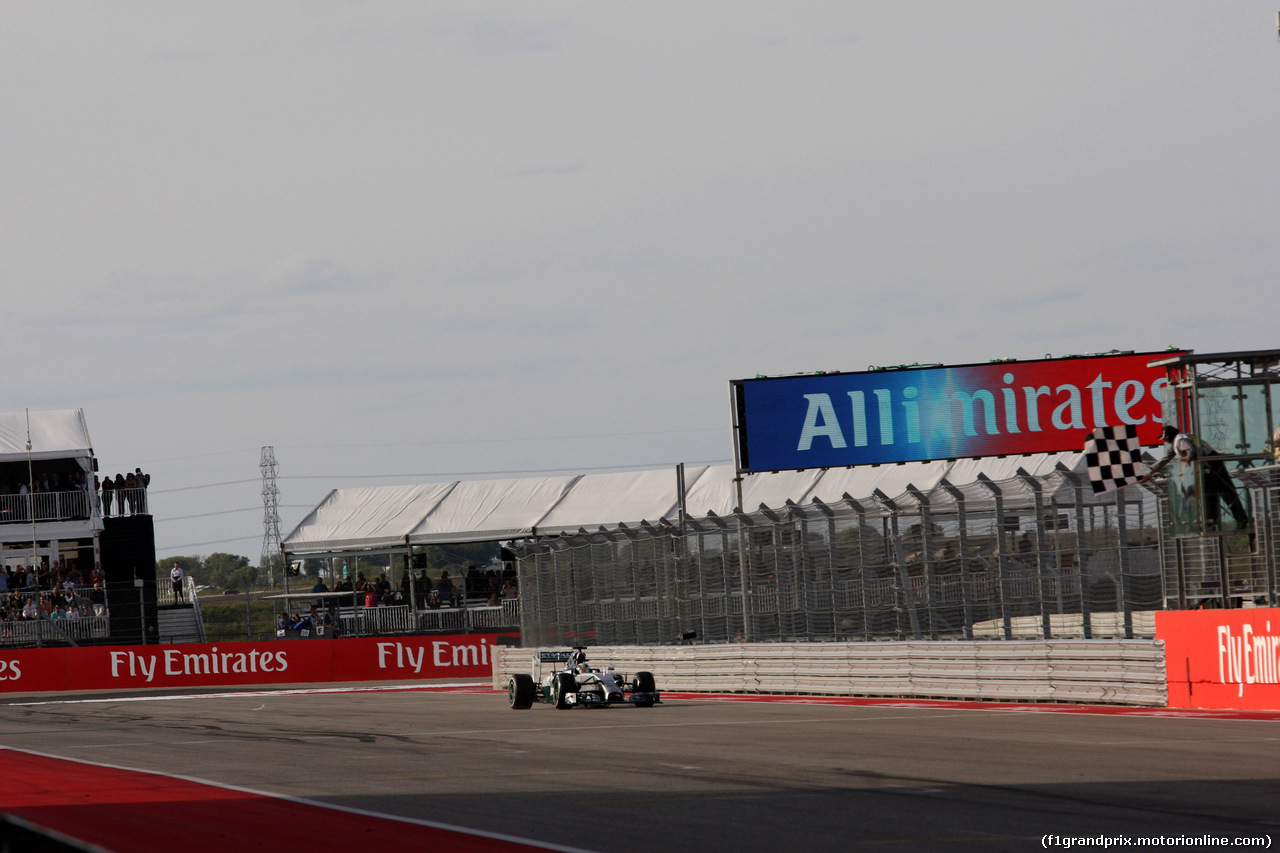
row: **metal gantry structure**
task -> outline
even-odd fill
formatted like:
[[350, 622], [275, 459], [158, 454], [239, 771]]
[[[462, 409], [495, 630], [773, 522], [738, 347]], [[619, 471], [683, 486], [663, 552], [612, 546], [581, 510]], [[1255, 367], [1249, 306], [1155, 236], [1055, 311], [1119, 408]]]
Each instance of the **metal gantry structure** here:
[[274, 454], [273, 446], [263, 446], [261, 450], [260, 469], [262, 476], [263, 522], [264, 534], [259, 565], [267, 569], [267, 586], [274, 588], [273, 558], [282, 554], [279, 509], [279, 492], [277, 484], [278, 464]]

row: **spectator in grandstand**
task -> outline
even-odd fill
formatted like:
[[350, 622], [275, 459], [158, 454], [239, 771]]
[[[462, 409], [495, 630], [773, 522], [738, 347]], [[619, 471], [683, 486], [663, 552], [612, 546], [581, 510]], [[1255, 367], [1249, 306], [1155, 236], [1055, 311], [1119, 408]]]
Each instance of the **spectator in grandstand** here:
[[124, 484], [125, 489], [124, 493], [128, 504], [130, 514], [136, 514], [136, 507], [137, 503], [136, 498], [138, 487], [135, 475], [131, 472], [125, 477]]
[[28, 597], [23, 607], [22, 614], [23, 618], [27, 620], [36, 620], [40, 618], [40, 608], [34, 597]]
[[8, 567], [0, 566], [0, 593], [7, 593], [9, 586], [10, 571]]
[[341, 619], [336, 604], [330, 603], [326, 612], [323, 617], [323, 625], [332, 631], [331, 636], [339, 636], [341, 633]]
[[150, 475], [142, 472], [140, 468], [135, 468], [134, 476], [135, 478], [137, 491], [136, 496], [139, 512], [145, 514], [148, 512], [147, 505], [147, 490], [150, 480]]
[[93, 610], [93, 615], [101, 617], [105, 614], [105, 609], [106, 600], [102, 582], [97, 580], [89, 592], [88, 597]]
[[111, 477], [107, 477], [101, 484], [102, 506], [103, 517], [110, 517], [112, 513], [112, 507], [114, 491], [114, 483]]
[[505, 583], [502, 590], [502, 597], [507, 600], [513, 600], [518, 598], [518, 591], [515, 579], [508, 579]]
[[122, 474], [118, 473], [114, 478], [114, 487], [116, 496], [117, 514], [123, 516], [125, 512], [126, 497], [125, 493], [126, 483]]
[[444, 570], [437, 585], [437, 593], [442, 603], [447, 606], [452, 606], [454, 597], [454, 585], [447, 570]]

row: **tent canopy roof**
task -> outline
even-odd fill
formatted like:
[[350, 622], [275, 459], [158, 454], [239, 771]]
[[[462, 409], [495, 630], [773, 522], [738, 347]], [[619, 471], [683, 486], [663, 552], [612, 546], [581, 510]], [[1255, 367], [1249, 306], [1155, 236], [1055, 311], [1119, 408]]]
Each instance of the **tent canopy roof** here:
[[[580, 476], [471, 481], [405, 486], [340, 489], [332, 492], [283, 540], [284, 550], [295, 556], [366, 550], [396, 551], [419, 544], [494, 541], [615, 529], [620, 525], [679, 521], [679, 498], [673, 468]], [[992, 499], [993, 491], [982, 480], [995, 484], [1006, 498], [1029, 498], [1036, 488], [1047, 501], [1060, 491], [1074, 489], [1071, 474], [1083, 478], [1083, 454], [1074, 452], [1013, 457], [904, 463], [895, 465], [756, 474], [743, 478], [743, 509], [751, 512], [762, 506], [781, 510], [788, 504], [836, 504], [849, 497], [874, 507], [886, 497], [899, 507], [916, 507], [922, 499], [938, 510], [962, 500], [975, 504]], [[686, 471], [686, 513], [691, 518], [732, 515], [737, 505], [733, 466], [692, 467]], [[1036, 479], [1033, 486], [1022, 473]]]
[[[30, 457], [35, 460], [65, 458], [80, 458], [92, 456], [92, 448], [83, 409], [29, 412], [31, 448]], [[0, 413], [0, 462], [27, 461], [28, 412]]]

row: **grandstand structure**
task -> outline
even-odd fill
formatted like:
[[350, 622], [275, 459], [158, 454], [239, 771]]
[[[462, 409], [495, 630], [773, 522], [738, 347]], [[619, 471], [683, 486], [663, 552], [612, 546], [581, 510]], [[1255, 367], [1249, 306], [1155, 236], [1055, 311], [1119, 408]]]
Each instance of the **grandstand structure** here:
[[[99, 492], [94, 481], [98, 466], [83, 409], [0, 414], [0, 562], [13, 571], [5, 595], [4, 618], [0, 620], [0, 647], [146, 643], [174, 636], [201, 636], [192, 599], [166, 603], [163, 627], [159, 618], [155, 576], [154, 529], [145, 484]], [[94, 590], [91, 574], [100, 565], [102, 588]], [[62, 581], [75, 578], [78, 571], [80, 583], [68, 592]], [[75, 617], [51, 618], [75, 610]]]
[[[27, 566], [42, 561], [49, 566], [61, 559], [76, 560], [85, 568], [91, 568], [96, 560], [98, 539], [103, 529], [102, 509], [92, 488], [78, 488], [73, 482], [93, 481], [96, 462], [83, 409], [0, 414], [0, 557], [7, 566]], [[56, 474], [58, 486], [44, 491], [31, 488], [33, 482], [47, 481]]]

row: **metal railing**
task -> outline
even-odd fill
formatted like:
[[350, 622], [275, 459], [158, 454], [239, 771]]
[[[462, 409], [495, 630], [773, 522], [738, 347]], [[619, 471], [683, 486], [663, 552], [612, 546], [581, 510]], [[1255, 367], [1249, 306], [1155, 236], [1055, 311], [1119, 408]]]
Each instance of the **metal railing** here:
[[425, 632], [464, 632], [518, 627], [520, 619], [519, 599], [511, 599], [494, 606], [422, 609], [412, 616], [408, 605], [398, 605], [371, 607], [343, 607], [340, 612], [343, 635], [349, 637], [355, 636]]
[[23, 523], [74, 520], [87, 520], [90, 516], [90, 492], [82, 490], [73, 491], [45, 492], [23, 495], [0, 495], [0, 523]]
[[105, 615], [84, 617], [76, 619], [63, 619], [51, 620], [46, 617], [34, 620], [8, 620], [0, 623], [0, 647], [28, 647], [50, 643], [61, 645], [89, 640], [107, 639], [110, 635], [108, 619]]
[[[104, 491], [102, 499], [102, 508], [104, 517], [112, 516], [141, 515], [149, 514], [147, 490], [143, 488], [117, 488]], [[109, 495], [113, 496], [110, 504], [106, 503]]]

